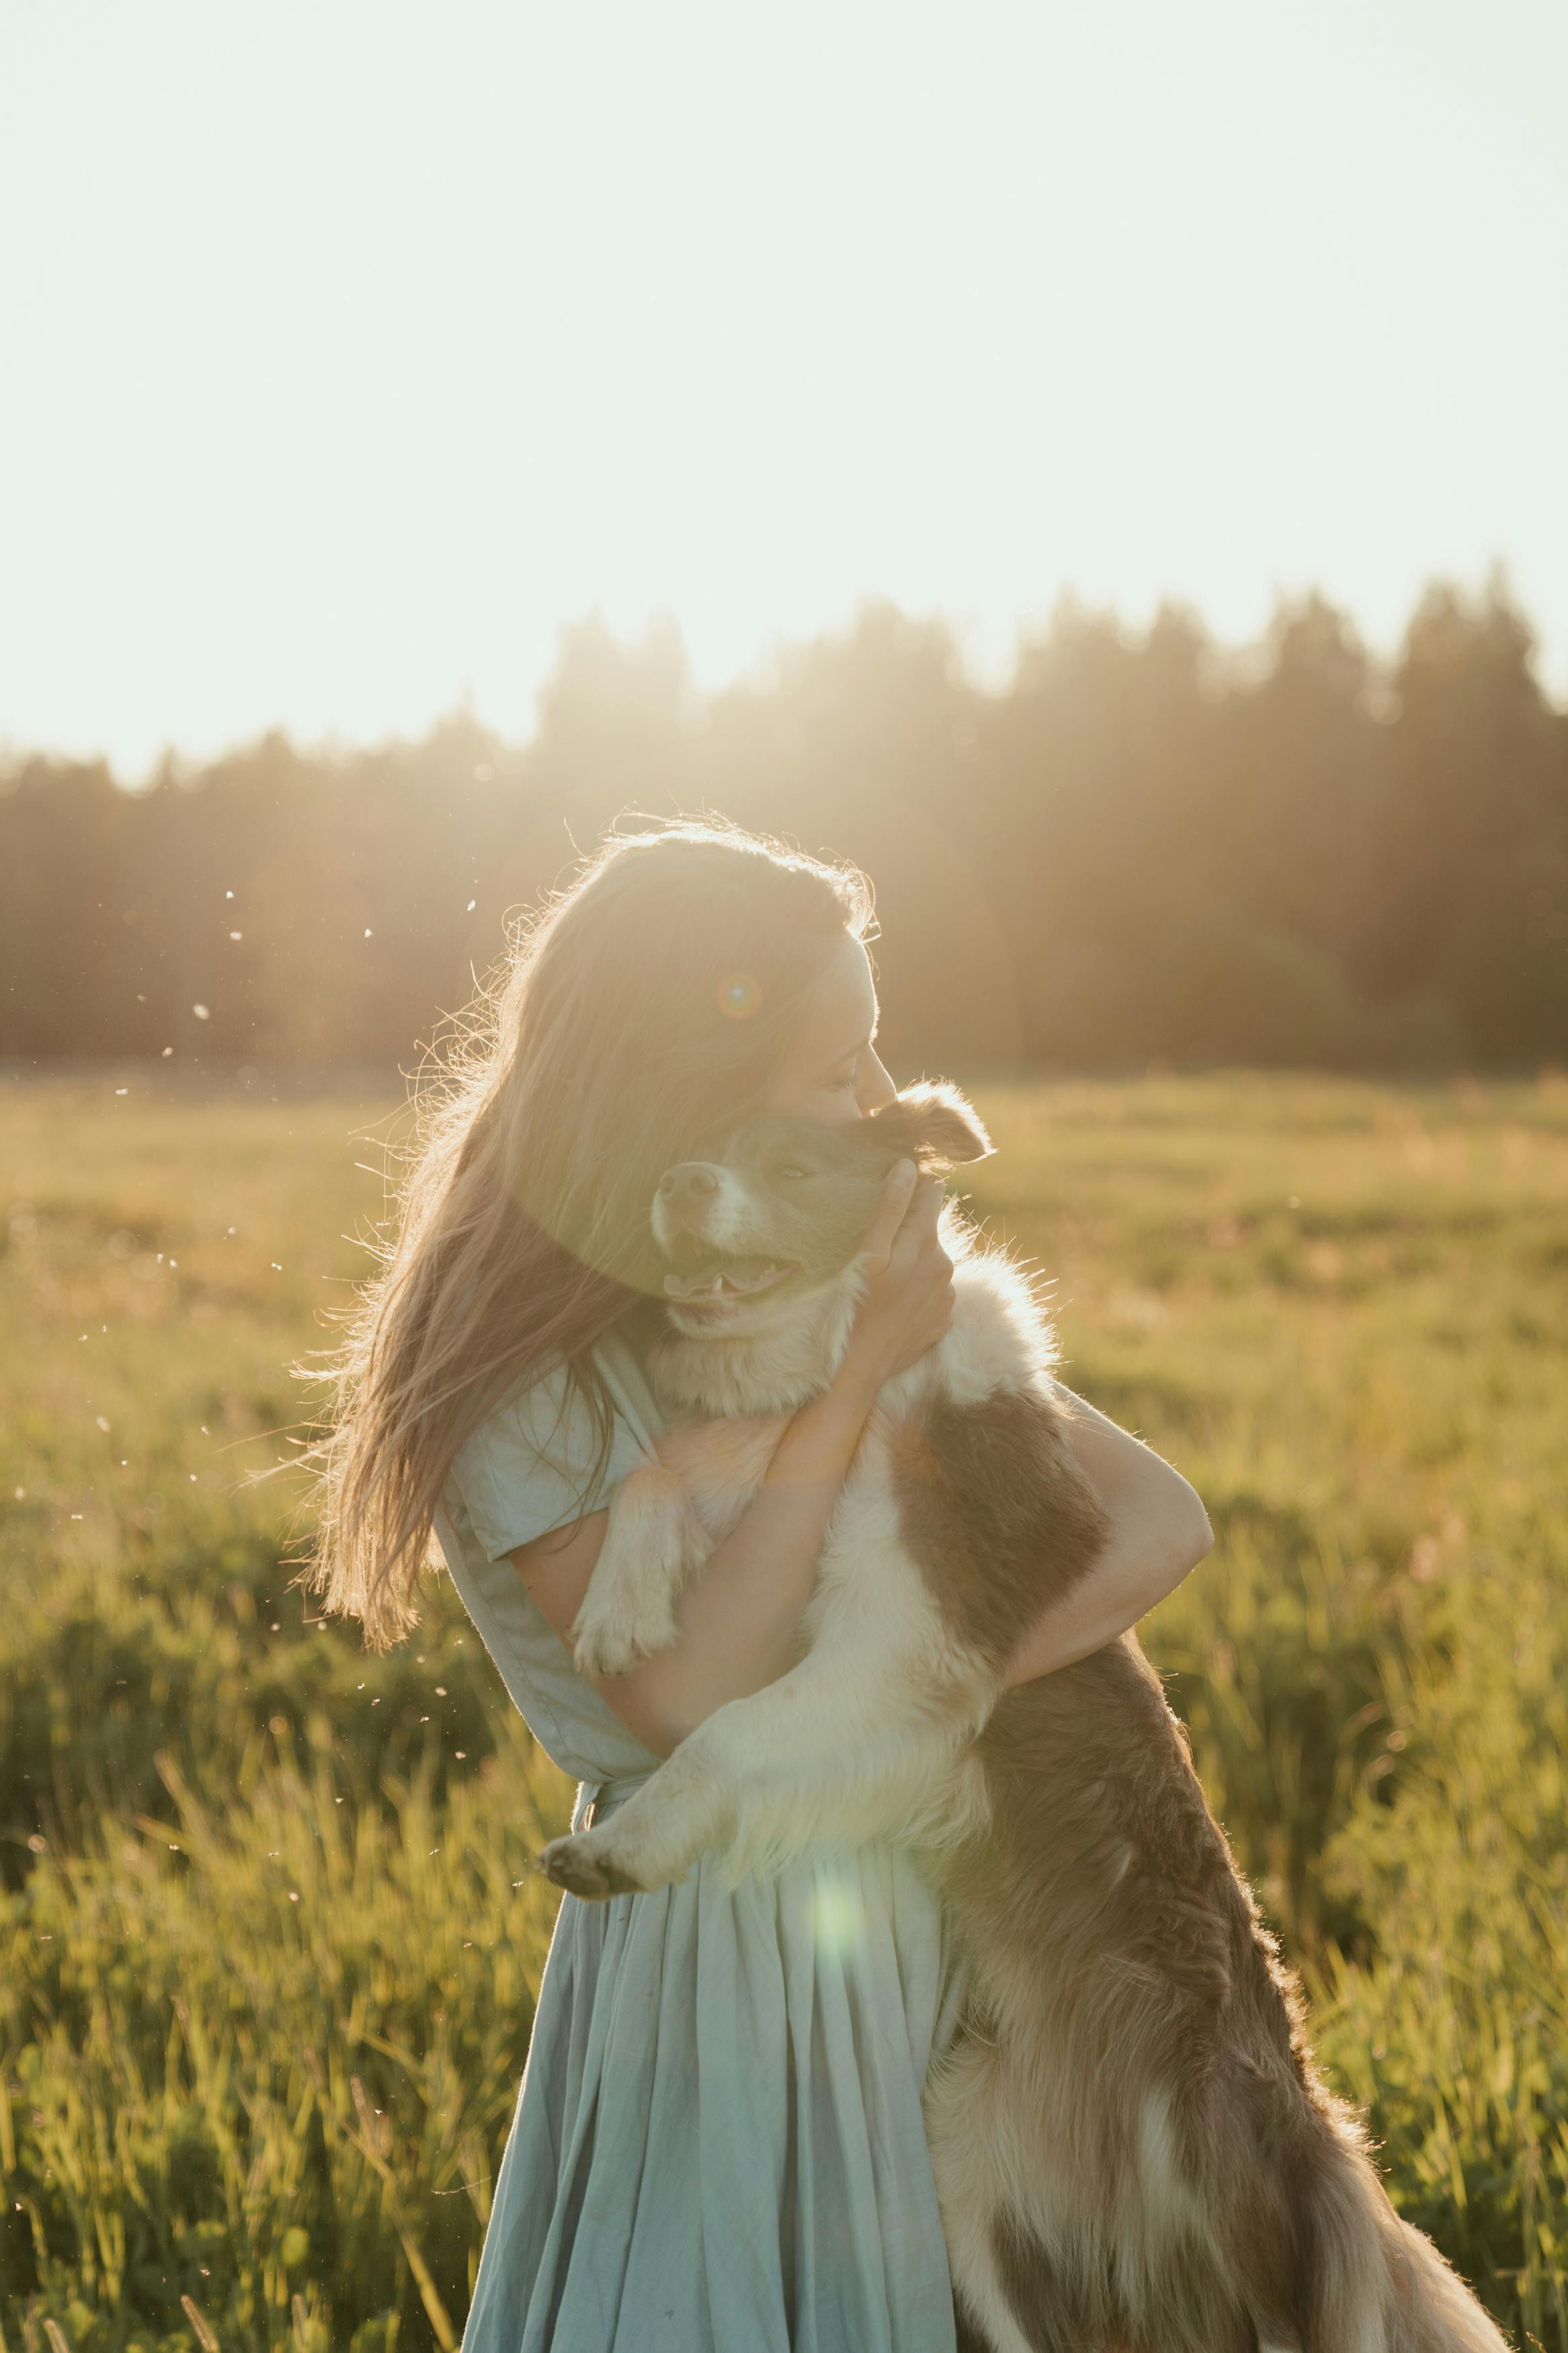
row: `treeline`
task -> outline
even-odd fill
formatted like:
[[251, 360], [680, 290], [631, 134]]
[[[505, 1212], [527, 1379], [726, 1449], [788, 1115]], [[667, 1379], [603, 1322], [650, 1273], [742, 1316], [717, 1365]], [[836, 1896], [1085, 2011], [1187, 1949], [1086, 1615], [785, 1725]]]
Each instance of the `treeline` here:
[[558, 879], [620, 810], [710, 809], [864, 863], [878, 887], [887, 1041], [896, 1066], [969, 1070], [1219, 1060], [1352, 1066], [1532, 1065], [1568, 1060], [1568, 720], [1540, 690], [1530, 628], [1499, 583], [1476, 597], [1439, 585], [1424, 596], [1392, 664], [1373, 661], [1346, 617], [1315, 596], [1282, 606], [1261, 646], [1222, 654], [1189, 611], [1169, 607], [1142, 633], [1068, 603], [1024, 646], [1010, 689], [992, 694], [966, 677], [945, 627], [868, 605], [847, 632], [780, 652], [769, 676], [700, 697], [672, 629], [626, 647], [592, 621], [566, 634], [531, 744], [509, 745], [466, 714], [446, 719], [422, 742], [346, 753], [301, 750], [278, 733], [195, 771], [170, 761], [147, 788], [122, 790], [103, 765], [26, 756], [0, 770], [0, 1060], [143, 1058], [244, 1064], [404, 1062], [498, 954], [505, 918]]

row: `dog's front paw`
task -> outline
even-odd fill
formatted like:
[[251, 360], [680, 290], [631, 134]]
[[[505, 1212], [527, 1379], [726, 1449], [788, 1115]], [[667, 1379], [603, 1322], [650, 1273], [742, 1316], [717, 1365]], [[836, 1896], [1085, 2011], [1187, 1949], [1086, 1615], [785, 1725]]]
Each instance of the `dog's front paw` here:
[[646, 1892], [643, 1886], [615, 1856], [606, 1834], [585, 1831], [561, 1837], [549, 1843], [537, 1859], [537, 1868], [554, 1883], [585, 1901], [603, 1901], [619, 1894]]
[[609, 1676], [627, 1673], [645, 1657], [673, 1647], [678, 1637], [674, 1591], [659, 1580], [648, 1578], [641, 1588], [616, 1593], [611, 1607], [595, 1609], [591, 1590], [573, 1627], [574, 1662], [580, 1672], [590, 1676]]

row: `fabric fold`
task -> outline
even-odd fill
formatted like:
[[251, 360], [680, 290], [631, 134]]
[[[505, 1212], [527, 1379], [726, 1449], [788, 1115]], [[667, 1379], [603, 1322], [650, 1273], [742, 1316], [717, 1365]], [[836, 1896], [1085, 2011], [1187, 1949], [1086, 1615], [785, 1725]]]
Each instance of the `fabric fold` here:
[[814, 1856], [768, 1882], [731, 1889], [706, 1864], [683, 1886], [593, 1906], [564, 1897], [543, 1980], [527, 2075], [507, 2148], [468, 2329], [464, 2353], [952, 2353], [951, 2292], [919, 2099], [943, 2009], [939, 1936], [910, 1858], [874, 1850]]

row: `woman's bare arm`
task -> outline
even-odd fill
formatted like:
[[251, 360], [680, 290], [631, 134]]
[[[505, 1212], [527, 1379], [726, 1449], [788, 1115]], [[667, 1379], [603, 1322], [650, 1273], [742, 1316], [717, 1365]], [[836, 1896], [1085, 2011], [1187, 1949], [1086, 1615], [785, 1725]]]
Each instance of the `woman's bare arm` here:
[[1069, 1391], [1073, 1412], [1067, 1436], [1107, 1511], [1111, 1527], [1093, 1567], [1029, 1630], [1004, 1677], [1005, 1686], [1017, 1685], [1086, 1657], [1133, 1625], [1207, 1554], [1214, 1540], [1204, 1505], [1190, 1483], [1149, 1448]]
[[[828, 1525], [872, 1405], [883, 1383], [940, 1340], [952, 1319], [952, 1266], [936, 1235], [943, 1188], [932, 1178], [919, 1179], [911, 1161], [893, 1171], [878, 1222], [863, 1253], [869, 1276], [848, 1350], [830, 1388], [793, 1417], [756, 1497], [678, 1602], [679, 1638], [674, 1649], [649, 1657], [626, 1674], [594, 1679], [608, 1705], [647, 1747], [663, 1757], [716, 1708], [778, 1679], [800, 1656], [799, 1632]], [[567, 1643], [604, 1539], [608, 1513], [585, 1516], [564, 1543], [550, 1535], [517, 1549], [510, 1556], [547, 1621]]]
[[[646, 1746], [664, 1757], [716, 1707], [757, 1690], [786, 1672], [799, 1655], [799, 1624], [813, 1590], [817, 1558], [875, 1394], [851, 1375], [795, 1415], [752, 1504], [677, 1602], [679, 1637], [675, 1648], [649, 1656], [626, 1674], [594, 1679], [610, 1707]], [[608, 1512], [590, 1514], [557, 1550], [547, 1536], [518, 1549], [510, 1556], [524, 1583], [554, 1630], [567, 1642], [604, 1539]]]

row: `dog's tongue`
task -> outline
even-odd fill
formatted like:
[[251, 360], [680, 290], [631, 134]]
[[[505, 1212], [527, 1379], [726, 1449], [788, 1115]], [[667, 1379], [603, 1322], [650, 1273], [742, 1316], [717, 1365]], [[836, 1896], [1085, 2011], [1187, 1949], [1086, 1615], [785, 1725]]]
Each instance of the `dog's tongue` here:
[[778, 1269], [774, 1262], [764, 1261], [747, 1261], [737, 1266], [712, 1269], [690, 1276], [669, 1272], [663, 1279], [666, 1293], [680, 1300], [716, 1298], [726, 1295], [744, 1295], [775, 1278]]

